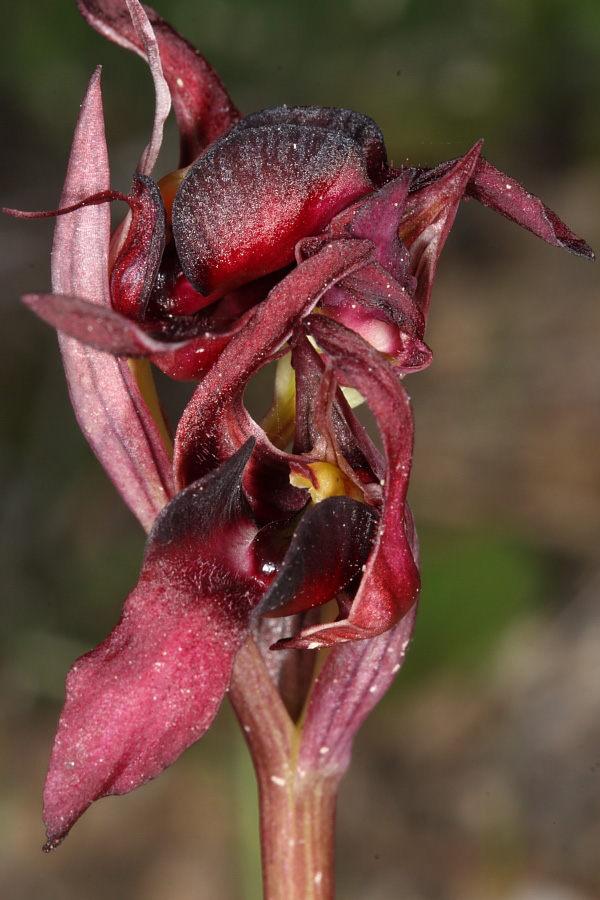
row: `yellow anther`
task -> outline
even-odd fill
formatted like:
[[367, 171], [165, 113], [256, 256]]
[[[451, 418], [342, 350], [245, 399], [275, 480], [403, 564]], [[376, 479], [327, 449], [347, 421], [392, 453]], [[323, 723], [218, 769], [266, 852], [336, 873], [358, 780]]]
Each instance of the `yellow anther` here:
[[342, 470], [332, 463], [324, 462], [307, 463], [307, 467], [311, 470], [312, 478], [294, 472], [290, 473], [290, 481], [293, 486], [308, 489], [312, 502], [316, 504], [329, 497], [336, 496], [348, 496], [354, 499], [364, 502], [364, 496], [360, 489]]

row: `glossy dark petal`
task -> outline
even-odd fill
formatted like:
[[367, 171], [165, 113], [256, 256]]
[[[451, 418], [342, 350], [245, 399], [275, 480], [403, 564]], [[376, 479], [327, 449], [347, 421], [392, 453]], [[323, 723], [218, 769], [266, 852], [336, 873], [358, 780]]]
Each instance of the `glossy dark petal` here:
[[368, 506], [344, 495], [325, 499], [306, 511], [294, 533], [291, 543], [274, 581], [264, 595], [257, 609], [258, 614], [276, 616], [292, 615], [323, 604], [336, 597], [360, 571], [369, 554], [377, 523], [377, 514]]
[[[147, 530], [174, 491], [171, 461], [160, 431], [144, 399], [128, 364], [82, 344], [77, 340], [59, 333], [59, 340], [73, 408], [82, 431], [125, 501]], [[83, 208], [58, 220], [55, 228], [52, 259], [52, 286], [55, 294], [80, 297], [105, 309], [110, 309], [108, 273], [108, 251], [110, 236], [110, 211], [107, 204]], [[95, 193], [108, 190], [109, 177], [100, 88], [100, 73], [98, 69], [90, 82], [77, 124], [65, 183], [60, 202], [61, 207], [69, 206]]]
[[[318, 674], [312, 690], [304, 721], [302, 738], [298, 756], [298, 768], [308, 770], [317, 767], [322, 771], [342, 774], [348, 766], [354, 737], [361, 724], [389, 688], [403, 665], [414, 630], [417, 608], [417, 604], [390, 630], [368, 640], [337, 644], [331, 650]], [[415, 563], [419, 566], [419, 547], [411, 510], [406, 506], [406, 535]]]
[[378, 185], [387, 170], [387, 157], [383, 135], [378, 125], [369, 117], [357, 112], [337, 107], [299, 106], [283, 105], [279, 107], [261, 110], [245, 117], [234, 127], [233, 131], [270, 125], [279, 125], [286, 124], [316, 126], [334, 132], [345, 134], [358, 144], [365, 160], [369, 176]]
[[173, 204], [172, 227], [178, 254], [184, 273], [196, 290], [205, 295], [225, 291], [281, 268], [294, 260], [294, 247], [302, 237], [319, 232], [337, 211], [372, 189], [361, 153], [356, 143], [345, 135], [307, 126], [281, 125], [239, 130], [214, 144], [191, 168], [178, 191]]
[[[231, 100], [219, 76], [203, 56], [152, 9], [144, 7], [157, 39], [164, 75], [169, 87], [180, 133], [181, 149], [181, 166], [189, 165], [202, 151], [205, 147], [231, 127], [241, 116]], [[90, 25], [110, 40], [146, 58], [146, 51], [133, 24], [126, 4], [121, 0], [78, 0], [79, 9]], [[129, 0], [132, 6], [140, 6], [136, 1]]]
[[44, 799], [44, 815], [48, 832], [47, 851], [57, 846], [87, 807], [99, 797], [127, 792], [155, 777], [208, 729], [227, 689], [235, 654], [247, 636], [249, 613], [260, 597], [255, 582], [247, 575], [248, 547], [256, 531], [241, 492], [241, 475], [252, 449], [251, 442], [232, 459], [198, 483], [177, 495], [158, 517], [150, 535], [140, 578], [125, 604], [120, 622], [104, 642], [76, 662], [67, 678], [67, 694], [50, 763]]
[[275, 646], [301, 648], [332, 645], [340, 642], [370, 638], [389, 630], [409, 611], [416, 601], [420, 585], [419, 572], [411, 547], [412, 520], [406, 506], [406, 500], [412, 453], [413, 423], [409, 399], [399, 378], [381, 356], [356, 334], [324, 316], [312, 315], [306, 319], [304, 325], [334, 362], [341, 375], [366, 398], [375, 416], [380, 429], [387, 459], [387, 470], [383, 492], [383, 506], [375, 540], [359, 587], [347, 617], [333, 623], [307, 628], [296, 637]]

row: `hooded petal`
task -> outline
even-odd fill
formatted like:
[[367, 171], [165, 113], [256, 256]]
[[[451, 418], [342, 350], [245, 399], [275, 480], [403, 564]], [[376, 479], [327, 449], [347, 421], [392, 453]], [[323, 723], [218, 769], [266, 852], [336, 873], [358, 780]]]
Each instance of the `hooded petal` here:
[[233, 131], [270, 125], [305, 125], [322, 128], [331, 132], [345, 134], [357, 143], [365, 160], [369, 176], [377, 185], [387, 172], [387, 155], [383, 135], [378, 125], [369, 117], [355, 111], [337, 107], [301, 106], [284, 106], [262, 110], [244, 117], [239, 123], [235, 125]]
[[248, 573], [250, 560], [248, 548], [256, 530], [241, 491], [241, 477], [253, 446], [251, 441], [220, 468], [176, 496], [159, 515], [149, 536], [140, 580], [126, 601], [119, 624], [105, 641], [74, 664], [67, 679], [67, 694], [49, 767], [44, 800], [44, 816], [48, 832], [47, 851], [57, 846], [87, 807], [99, 797], [125, 793], [155, 777], [208, 729], [227, 690], [235, 654], [247, 636], [249, 615], [260, 596], [260, 588]]
[[[75, 339], [58, 334], [72, 404], [79, 424], [97, 456], [126, 502], [147, 530], [173, 492], [171, 462], [161, 435], [127, 363], [85, 346]], [[106, 203], [86, 207], [58, 219], [55, 229], [52, 258], [52, 284], [54, 293], [83, 298], [102, 307], [110, 308], [107, 258], [110, 235], [110, 212]], [[60, 206], [68, 206], [96, 193], [108, 190], [109, 176], [98, 68], [92, 78], [83, 102], [76, 129]]]
[[414, 605], [420, 588], [419, 573], [409, 539], [413, 524], [405, 505], [411, 464], [413, 431], [412, 412], [407, 394], [398, 376], [382, 357], [357, 335], [324, 316], [311, 315], [303, 323], [350, 385], [358, 390], [371, 406], [381, 431], [387, 462], [382, 511], [375, 539], [357, 592], [347, 617], [332, 623], [307, 628], [293, 639], [282, 641], [274, 646], [302, 648], [333, 645], [339, 642], [371, 638], [392, 628]]
[[[145, 11], [156, 36], [163, 70], [170, 92], [179, 128], [181, 145], [181, 167], [189, 165], [206, 146], [230, 128], [241, 116], [231, 100], [218, 74], [199, 52], [152, 9], [146, 6]], [[134, 0], [87, 0], [77, 0], [80, 12], [92, 27], [110, 40], [147, 59], [147, 51], [132, 20], [128, 7], [139, 14], [140, 3]]]

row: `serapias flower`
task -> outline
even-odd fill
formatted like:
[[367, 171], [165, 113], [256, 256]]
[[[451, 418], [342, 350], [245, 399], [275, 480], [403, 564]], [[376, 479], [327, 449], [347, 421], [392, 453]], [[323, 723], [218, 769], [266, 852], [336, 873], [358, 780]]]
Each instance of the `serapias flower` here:
[[[255, 645], [293, 721], [307, 703], [300, 744], [292, 753], [300, 771], [322, 767], [335, 778], [347, 765], [352, 735], [398, 671], [411, 635], [420, 582], [416, 538], [406, 496], [412, 456], [412, 410], [400, 376], [429, 364], [424, 332], [436, 264], [462, 197], [472, 196], [553, 244], [591, 258], [593, 252], [536, 198], [481, 158], [479, 142], [465, 156], [429, 170], [390, 167], [379, 128], [365, 116], [338, 108], [280, 107], [242, 118], [210, 65], [151, 10], [133, 0], [79, 0], [80, 9], [98, 31], [149, 59], [157, 97], [154, 127], [128, 196], [110, 190], [98, 71], [90, 83], [79, 117], [55, 234], [52, 295], [28, 295], [24, 301], [58, 329], [73, 404], [83, 430], [126, 501], [149, 533], [140, 577], [111, 636], [72, 667], [46, 787], [47, 850], [57, 845], [91, 802], [105, 795], [124, 793], [156, 776], [209, 727], [229, 686], [237, 655]], [[177, 427], [173, 447], [142, 356], [176, 378], [202, 378]], [[273, 408], [258, 425], [245, 410], [242, 396], [251, 378], [271, 361], [279, 365]], [[151, 178], [172, 96], [183, 147], [179, 169], [156, 184]], [[341, 388], [353, 388], [370, 404], [381, 433], [385, 453], [380, 455], [354, 414]], [[107, 202], [125, 199], [132, 212], [111, 238]], [[314, 660], [309, 651], [332, 648], [310, 692]], [[338, 605], [332, 618], [320, 617], [330, 600]]]
[[[273, 642], [273, 650], [313, 649], [390, 634], [384, 641], [389, 662], [379, 675], [378, 697], [393, 676], [393, 660], [404, 653], [410, 630], [395, 642], [391, 630], [415, 605], [420, 585], [411, 516], [405, 501], [412, 454], [412, 415], [405, 389], [392, 368], [360, 336], [324, 316], [314, 314], [295, 327], [291, 340], [297, 410], [293, 453], [278, 450], [242, 407], [242, 394], [254, 370], [238, 334], [205, 378], [181, 421], [176, 441], [176, 471], [184, 486], [158, 516], [151, 531], [138, 584], [126, 601], [120, 622], [103, 644], [76, 662], [67, 678], [67, 692], [44, 795], [49, 850], [56, 846], [91, 802], [103, 796], [127, 792], [155, 776], [207, 730], [228, 688], [236, 654], [249, 636]], [[338, 377], [361, 392], [372, 406], [381, 428], [387, 459], [382, 458], [354, 416], [339, 387]], [[338, 620], [321, 624], [312, 612], [332, 600], [339, 602]], [[340, 736], [340, 767], [348, 755], [347, 746], [360, 720], [353, 716]], [[370, 684], [345, 692], [361, 707], [376, 702]], [[297, 634], [266, 627], [263, 618], [286, 616]], [[290, 703], [297, 713], [306, 695], [307, 684], [291, 693]], [[309, 333], [327, 356], [327, 363], [308, 341]], [[323, 265], [318, 254], [309, 261], [312, 271]], [[215, 383], [220, 386], [225, 402], [215, 402]], [[324, 713], [314, 709], [315, 728]], [[335, 648], [329, 666], [336, 667]]]

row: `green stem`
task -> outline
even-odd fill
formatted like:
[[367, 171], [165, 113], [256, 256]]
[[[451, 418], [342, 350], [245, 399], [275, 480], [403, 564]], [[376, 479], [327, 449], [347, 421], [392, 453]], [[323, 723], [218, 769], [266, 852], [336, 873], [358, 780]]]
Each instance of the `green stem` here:
[[249, 640], [237, 656], [230, 692], [230, 698], [243, 730], [253, 760], [259, 787], [260, 821], [264, 900], [334, 900], [334, 845], [336, 800], [339, 778], [316, 771], [299, 772], [295, 763], [301, 733], [289, 716], [254, 642]]

